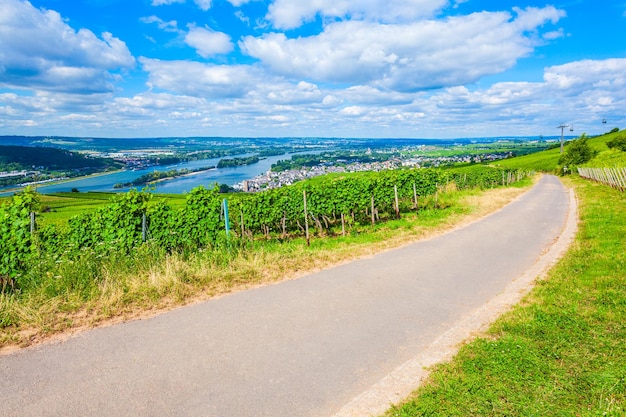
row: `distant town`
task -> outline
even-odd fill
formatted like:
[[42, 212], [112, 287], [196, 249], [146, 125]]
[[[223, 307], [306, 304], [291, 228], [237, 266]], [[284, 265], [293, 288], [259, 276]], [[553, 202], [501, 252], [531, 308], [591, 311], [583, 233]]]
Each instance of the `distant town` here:
[[391, 170], [403, 167], [410, 167], [419, 168], [424, 166], [435, 167], [462, 164], [479, 163], [503, 159], [513, 156], [512, 152], [505, 153], [493, 153], [476, 155], [427, 157], [416, 157], [407, 159], [393, 158], [386, 161], [366, 163], [357, 162], [346, 164], [339, 160], [339, 164], [331, 163], [324, 163], [311, 167], [274, 172], [272, 169], [261, 175], [234, 185], [235, 190], [246, 192], [254, 192], [287, 186], [299, 181], [332, 173]]

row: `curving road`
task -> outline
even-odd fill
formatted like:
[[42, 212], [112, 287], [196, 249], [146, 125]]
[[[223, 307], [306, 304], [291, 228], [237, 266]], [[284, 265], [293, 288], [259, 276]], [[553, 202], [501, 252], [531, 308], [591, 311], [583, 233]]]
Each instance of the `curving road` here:
[[568, 190], [554, 176], [544, 176], [532, 190], [492, 216], [448, 234], [287, 282], [251, 290], [172, 311], [153, 318], [85, 332], [66, 341], [38, 346], [0, 357], [0, 416], [211, 416], [222, 417], [269, 416], [331, 416], [364, 391], [421, 352], [457, 322], [500, 294], [508, 284], [528, 270], [562, 233], [571, 203]]

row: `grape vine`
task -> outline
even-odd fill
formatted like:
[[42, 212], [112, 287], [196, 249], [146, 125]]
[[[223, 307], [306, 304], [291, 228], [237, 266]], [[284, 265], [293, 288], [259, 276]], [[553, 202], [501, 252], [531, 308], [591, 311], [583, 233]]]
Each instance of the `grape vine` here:
[[[183, 208], [175, 209], [146, 191], [133, 190], [113, 197], [109, 204], [92, 212], [84, 213], [70, 219], [66, 225], [49, 225], [38, 231], [32, 229], [30, 213], [37, 211], [38, 195], [28, 188], [0, 207], [0, 242], [2, 249], [0, 260], [0, 281], [3, 290], [20, 286], [20, 275], [28, 269], [35, 257], [45, 255], [69, 258], [80, 256], [81, 250], [90, 249], [103, 256], [112, 251], [130, 255], [147, 240], [168, 252], [214, 249], [225, 240], [223, 200], [218, 187], [211, 189], [200, 187], [188, 193]], [[237, 239], [279, 236], [282, 238], [304, 236], [306, 222], [320, 235], [335, 233], [343, 218], [348, 227], [368, 224], [371, 220], [382, 221], [417, 208], [415, 197], [421, 198], [435, 194], [439, 189], [452, 182], [460, 189], [477, 187], [488, 188], [515, 182], [526, 175], [520, 171], [477, 166], [454, 170], [410, 169], [322, 177], [290, 186], [251, 194], [235, 194], [229, 197], [229, 219], [232, 229], [229, 239]], [[304, 217], [304, 192], [307, 197], [307, 218]]]

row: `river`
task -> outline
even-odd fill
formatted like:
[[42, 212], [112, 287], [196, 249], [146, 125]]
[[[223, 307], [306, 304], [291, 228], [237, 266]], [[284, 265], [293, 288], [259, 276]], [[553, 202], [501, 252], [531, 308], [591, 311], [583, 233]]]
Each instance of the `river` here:
[[[170, 179], [153, 184], [154, 192], [176, 194], [182, 194], [190, 191], [196, 187], [202, 185], [211, 189], [215, 183], [233, 185], [252, 178], [264, 173], [272, 167], [270, 166], [280, 160], [290, 159], [293, 154], [289, 153], [282, 155], [267, 157], [252, 165], [218, 168], [189, 175]], [[221, 158], [208, 159], [188, 162], [173, 165], [157, 166], [136, 170], [127, 170], [83, 178], [79, 178], [55, 184], [43, 184], [37, 186], [37, 191], [46, 194], [61, 192], [70, 192], [74, 187], [81, 192], [93, 191], [110, 192], [122, 192], [127, 191], [132, 187], [114, 188], [116, 184], [128, 183], [145, 174], [156, 171], [168, 171], [174, 169], [178, 170], [186, 168], [191, 170], [217, 165]], [[229, 158], [250, 156], [254, 154], [245, 154], [226, 157]], [[14, 193], [0, 190], [0, 195], [9, 195]], [[306, 153], [320, 153], [315, 151]]]

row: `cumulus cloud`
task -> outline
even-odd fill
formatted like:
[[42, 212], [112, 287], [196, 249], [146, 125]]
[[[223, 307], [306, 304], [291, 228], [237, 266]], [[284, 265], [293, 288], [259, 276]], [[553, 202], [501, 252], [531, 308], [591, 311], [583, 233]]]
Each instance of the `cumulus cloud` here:
[[149, 73], [149, 86], [158, 88], [181, 94], [197, 97], [216, 98], [232, 98], [244, 96], [253, 86], [262, 81], [261, 75], [252, 67], [240, 65], [236, 66], [206, 64], [186, 61], [163, 61], [141, 57], [140, 61], [145, 71]]
[[267, 18], [277, 29], [292, 29], [300, 26], [305, 22], [312, 20], [318, 15], [327, 18], [346, 18], [387, 22], [403, 22], [412, 21], [419, 18], [429, 17], [448, 4], [448, 0], [325, 0], [309, 1], [275, 0], [269, 7]]
[[414, 91], [472, 83], [484, 76], [498, 73], [510, 68], [521, 58], [530, 54], [540, 41], [529, 33], [549, 22], [555, 22], [563, 16], [563, 12], [549, 6], [543, 9], [531, 8], [517, 11], [515, 16], [505, 12], [485, 12], [439, 20], [428, 20], [404, 24], [385, 24], [363, 21], [345, 21], [328, 24], [320, 35], [289, 39], [284, 33], [272, 33], [259, 37], [246, 36], [240, 43], [241, 49], [278, 74], [324, 82], [368, 84], [399, 91]]
[[561, 90], [567, 89], [571, 92], [579, 93], [592, 87], [602, 89], [621, 89], [626, 87], [626, 59], [621, 58], [619, 59], [597, 60], [584, 60], [557, 66], [550, 67], [545, 70], [544, 79], [547, 84]]
[[250, 97], [255, 99], [262, 107], [265, 103], [284, 105], [310, 105], [321, 104], [325, 97], [323, 92], [319, 89], [317, 85], [303, 81], [296, 84], [281, 82], [264, 83], [256, 86], [254, 90], [250, 92]]
[[114, 78], [111, 71], [132, 67], [135, 61], [125, 43], [111, 34], [106, 32], [99, 38], [91, 31], [84, 29], [75, 30], [68, 25], [57, 12], [43, 9], [36, 9], [28, 2], [16, 0], [5, 0], [0, 7], [0, 85], [10, 88], [30, 88], [81, 93], [94, 93], [112, 91]]
[[488, 124], [505, 122], [526, 134], [539, 133], [528, 131], [529, 127], [542, 126], [552, 127], [563, 121], [582, 127], [597, 124], [603, 117], [610, 116], [614, 121], [624, 117], [619, 114], [626, 104], [626, 59], [609, 59], [607, 60], [584, 60], [547, 68], [544, 75], [544, 82], [499, 82], [485, 89], [471, 90], [463, 86], [448, 88], [433, 94], [419, 104], [424, 108], [428, 108], [428, 113], [447, 123], [458, 124], [463, 118], [471, 119], [475, 129], [486, 129]]
[[215, 31], [209, 28], [205, 28], [197, 27], [192, 25], [185, 37], [185, 43], [190, 46], [196, 49], [198, 54], [204, 58], [210, 57], [214, 55], [230, 53], [233, 49], [233, 45], [230, 36], [224, 33]]

